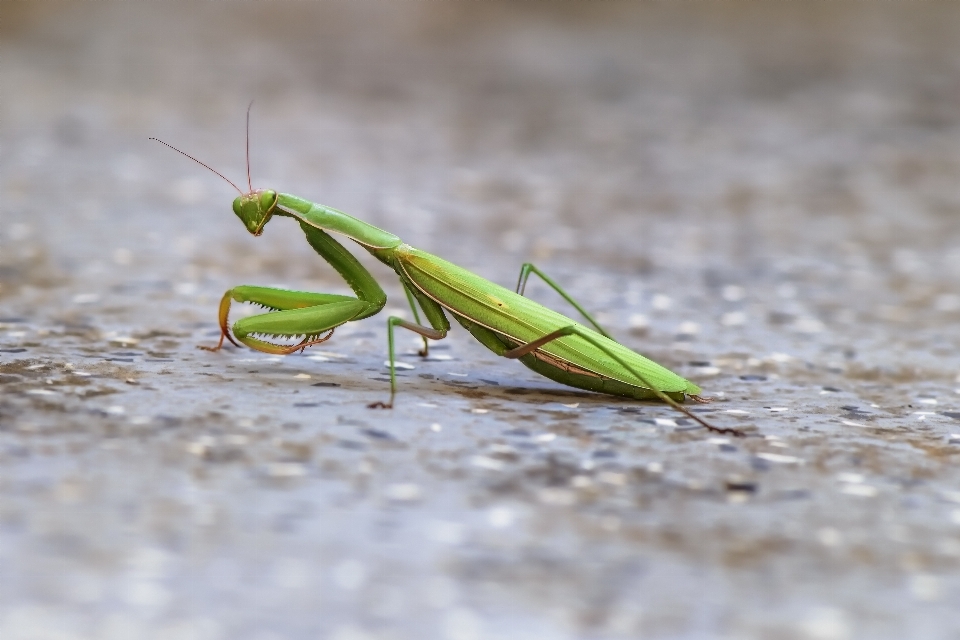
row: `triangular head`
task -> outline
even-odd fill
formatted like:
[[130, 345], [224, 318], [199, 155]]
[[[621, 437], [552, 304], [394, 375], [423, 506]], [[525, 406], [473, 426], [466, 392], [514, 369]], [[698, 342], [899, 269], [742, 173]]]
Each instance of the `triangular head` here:
[[241, 220], [248, 231], [255, 236], [261, 235], [264, 226], [272, 216], [277, 204], [278, 196], [277, 192], [272, 190], [254, 190], [248, 193], [238, 196], [233, 202], [233, 209], [235, 213]]

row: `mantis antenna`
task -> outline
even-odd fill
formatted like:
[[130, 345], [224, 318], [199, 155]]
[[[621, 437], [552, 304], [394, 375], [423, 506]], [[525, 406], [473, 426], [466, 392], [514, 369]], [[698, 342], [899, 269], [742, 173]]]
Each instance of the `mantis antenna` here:
[[[192, 160], [219, 176], [232, 186], [242, 195], [245, 195], [234, 183], [222, 174], [203, 162], [167, 143], [157, 138], [151, 137], [147, 139], [156, 141], [168, 147]], [[248, 153], [247, 157], [248, 179], [249, 181], [249, 136], [248, 138]]]
[[253, 192], [250, 167], [250, 113], [254, 101], [252, 99], [248, 106], [246, 117], [246, 164], [248, 180], [248, 186], [251, 192]]

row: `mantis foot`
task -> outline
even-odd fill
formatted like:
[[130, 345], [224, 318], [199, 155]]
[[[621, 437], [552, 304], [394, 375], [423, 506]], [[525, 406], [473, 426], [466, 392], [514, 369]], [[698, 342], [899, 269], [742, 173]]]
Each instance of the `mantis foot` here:
[[374, 402], [367, 405], [367, 408], [372, 409], [392, 409], [393, 405], [392, 400], [390, 403], [386, 403], [378, 401], [379, 402]]
[[224, 338], [230, 341], [235, 347], [241, 347], [233, 338], [224, 324], [221, 324], [221, 334], [218, 343], [215, 347], [209, 347], [201, 345], [197, 345], [197, 348], [203, 350], [211, 352], [219, 352], [223, 346]]
[[712, 426], [708, 427], [710, 431], [714, 432], [714, 433], [731, 435], [735, 437], [746, 437], [746, 433], [740, 430], [733, 428], [720, 428]]
[[223, 347], [223, 341], [222, 339], [217, 345], [212, 347], [201, 345], [197, 345], [196, 348], [201, 350], [215, 353], [220, 351]]
[[[702, 421], [694, 417], [701, 424], [714, 433], [732, 435], [736, 437], [746, 437], [746, 433], [740, 430], [733, 428], [722, 428], [716, 427], [704, 421]], [[710, 397], [704, 397], [694, 394], [687, 396], [699, 404], [708, 404], [714, 402], [716, 398]], [[692, 414], [687, 414], [692, 417]]]
[[[211, 352], [217, 352], [221, 350], [223, 345], [225, 336], [229, 337], [228, 334], [224, 334], [222, 333], [219, 340], [218, 344], [214, 347], [210, 347], [202, 345], [197, 345], [198, 349]], [[232, 338], [230, 342], [233, 342]]]

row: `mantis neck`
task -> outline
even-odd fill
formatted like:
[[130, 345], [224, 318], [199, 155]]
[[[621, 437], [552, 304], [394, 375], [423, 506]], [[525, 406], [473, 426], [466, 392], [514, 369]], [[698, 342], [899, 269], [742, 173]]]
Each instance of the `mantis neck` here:
[[279, 193], [276, 206], [276, 214], [295, 218], [303, 223], [316, 228], [343, 234], [362, 245], [369, 250], [386, 249], [393, 249], [402, 244], [401, 238], [338, 210], [287, 194]]

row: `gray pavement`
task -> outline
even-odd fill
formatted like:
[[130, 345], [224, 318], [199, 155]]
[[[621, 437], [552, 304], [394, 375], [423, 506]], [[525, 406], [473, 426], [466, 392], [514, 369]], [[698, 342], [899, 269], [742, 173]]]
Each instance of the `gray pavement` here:
[[[960, 287], [960, 7], [943, 3], [111, 3], [28, 3], [0, 5], [0, 639], [301, 640], [698, 638], [820, 640], [960, 638]], [[146, 137], [159, 136], [243, 184], [244, 110], [252, 98], [252, 182], [338, 207], [508, 287], [528, 259], [547, 270], [627, 344], [702, 385], [717, 401], [693, 409], [716, 424], [748, 430], [747, 439], [715, 437], [667, 407], [568, 390], [487, 352], [458, 328], [423, 361], [413, 337], [401, 334], [400, 396], [393, 412], [365, 408], [387, 397], [385, 314], [338, 330], [331, 342], [282, 359], [244, 349], [196, 350], [217, 340], [216, 308], [223, 290], [240, 283], [349, 293], [288, 220], [274, 220], [259, 239], [248, 235], [230, 211], [231, 186]], [[402, 314], [406, 303], [391, 271], [361, 256], [389, 292], [388, 312]], [[529, 295], [572, 316], [574, 311], [543, 285], [532, 282]]]

